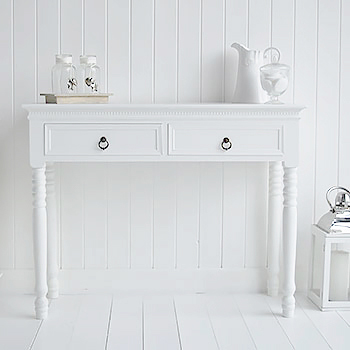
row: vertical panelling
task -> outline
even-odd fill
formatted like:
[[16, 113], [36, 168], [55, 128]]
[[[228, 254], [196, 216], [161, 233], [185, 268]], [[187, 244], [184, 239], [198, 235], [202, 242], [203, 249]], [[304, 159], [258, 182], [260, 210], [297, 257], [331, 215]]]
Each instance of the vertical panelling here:
[[155, 103], [175, 103], [177, 100], [177, 42], [178, 0], [155, 0], [155, 14], [154, 23], [155, 32], [154, 55], [155, 79], [154, 83], [155, 95]]
[[107, 172], [107, 203], [108, 247], [108, 268], [130, 268], [130, 263], [129, 259], [130, 257], [130, 168], [128, 164], [118, 163], [112, 163], [108, 165]]
[[13, 0], [7, 0], [0, 3], [0, 21], [2, 28], [0, 31], [0, 46], [3, 52], [8, 53], [2, 55], [2, 59], [0, 67], [0, 75], [6, 84], [0, 84], [1, 108], [0, 131], [0, 158], [3, 165], [0, 174], [0, 220], [1, 224], [0, 237], [0, 266], [3, 268], [13, 268], [14, 264], [14, 163], [13, 102], [13, 7]]
[[131, 11], [131, 102], [136, 103], [149, 103], [154, 102], [154, 19], [154, 0], [132, 0]]
[[281, 54], [281, 58], [280, 62], [288, 65], [291, 67], [289, 83], [289, 87], [280, 99], [284, 102], [291, 103], [293, 102], [293, 87], [294, 65], [294, 0], [286, 0], [284, 1], [272, 0], [272, 17], [271, 21], [272, 31], [272, 36], [271, 45], [279, 49]]
[[32, 201], [31, 194], [31, 170], [29, 164], [29, 152], [28, 148], [29, 140], [28, 123], [26, 113], [22, 107], [22, 103], [32, 103], [36, 101], [37, 91], [37, 64], [36, 60], [37, 52], [37, 33], [36, 29], [37, 21], [37, 9], [35, 1], [28, 1], [20, 0], [14, 2], [14, 102], [14, 109], [15, 113], [14, 126], [15, 152], [14, 156], [15, 192], [14, 200], [15, 206], [14, 218], [15, 226], [15, 268], [28, 268], [33, 266], [33, 256], [31, 246], [31, 229], [32, 225], [31, 214]]
[[173, 269], [175, 264], [175, 248], [176, 226], [176, 172], [176, 164], [172, 163], [159, 163], [155, 164], [154, 181], [154, 239], [153, 250], [154, 252], [153, 267], [157, 269]]
[[271, 45], [271, 0], [249, 0], [248, 39], [248, 44], [249, 48], [257, 50], [263, 50]]
[[[84, 236], [84, 180], [85, 173], [82, 165], [61, 164], [61, 228], [62, 246], [61, 244], [62, 254], [61, 259], [63, 268], [83, 268], [85, 263]], [[73, 54], [73, 62], [75, 65], [79, 64], [79, 57], [84, 51], [84, 32], [83, 28], [84, 14], [85, 9], [83, 0], [60, 0], [60, 23], [61, 53]]]
[[264, 267], [266, 264], [266, 243], [267, 221], [267, 185], [268, 181], [267, 174], [267, 163], [250, 163], [246, 165], [246, 199], [245, 208], [246, 232], [245, 255], [245, 267]]
[[339, 185], [350, 189], [350, 165], [348, 153], [348, 132], [350, 129], [349, 113], [350, 109], [350, 82], [348, 78], [350, 75], [350, 43], [348, 37], [348, 33], [350, 33], [350, 24], [348, 20], [350, 13], [350, 3], [347, 1], [342, 1], [341, 34], [341, 45], [340, 88], [340, 110], [339, 141], [338, 139], [339, 147]]
[[107, 21], [108, 25], [108, 45], [107, 49], [108, 55], [108, 91], [114, 94], [111, 96], [110, 101], [116, 103], [126, 103], [130, 102], [130, 46], [131, 6], [131, 0], [118, 0], [120, 1], [108, 0], [108, 7]]
[[318, 219], [328, 208], [324, 196], [327, 189], [332, 186], [337, 184], [338, 150], [338, 142], [339, 92], [339, 63], [340, 13], [340, 0], [333, 1], [329, 0], [320, 0], [318, 12], [318, 61], [317, 84], [317, 117], [316, 130], [317, 134], [316, 145], [316, 167], [315, 190], [315, 215]]
[[134, 163], [130, 165], [130, 176], [131, 182], [130, 186], [131, 200], [130, 205], [131, 225], [130, 229], [131, 236], [131, 240], [130, 244], [131, 248], [131, 268], [150, 268], [153, 264], [153, 251], [154, 247], [153, 224], [153, 203], [154, 169], [154, 164], [150, 163], [144, 164]]
[[79, 164], [72, 164], [68, 163], [61, 166], [61, 206], [60, 204], [61, 210], [61, 260], [62, 268], [84, 268], [85, 253], [84, 248], [84, 199], [83, 192], [84, 188], [82, 179], [84, 179], [84, 168]]
[[295, 27], [295, 61], [294, 102], [308, 106], [302, 113], [300, 124], [299, 168], [298, 169], [298, 230], [299, 234], [298, 238], [297, 261], [299, 279], [297, 282], [298, 288], [306, 289], [307, 273], [305, 266], [309, 265], [310, 242], [311, 238], [309, 232], [310, 224], [314, 222], [313, 214], [314, 212], [313, 202], [314, 196], [314, 179], [315, 149], [315, 126], [316, 116], [315, 111], [316, 99], [317, 39], [317, 0], [303, 1], [305, 0], [296, 0]]
[[201, 37], [201, 0], [179, 0], [179, 28], [178, 63], [178, 102], [184, 103], [189, 102], [199, 102], [201, 85], [200, 81]]
[[84, 241], [85, 259], [84, 268], [106, 268], [107, 264], [107, 209], [106, 205], [107, 201], [106, 186], [106, 164], [88, 164], [84, 165], [84, 200], [85, 204], [84, 211]]
[[[38, 77], [38, 93], [51, 92], [51, 69], [55, 62], [55, 56], [58, 52], [59, 44], [59, 28], [58, 26], [59, 10], [58, 0], [38, 0]], [[41, 102], [45, 99], [38, 96], [38, 100]]]
[[[246, 166], [246, 179], [247, 183], [246, 194], [246, 220], [245, 267], [261, 267], [265, 265], [266, 253], [266, 224], [267, 202], [267, 169], [266, 164], [258, 163], [251, 163]], [[262, 50], [271, 45], [271, 0], [249, 0], [248, 44], [251, 49]]]
[[106, 84], [105, 80], [106, 72], [107, 67], [105, 66], [106, 58], [106, 31], [105, 33], [107, 17], [105, 16], [106, 10], [106, 1], [89, 0], [85, 0], [84, 22], [84, 39], [85, 41], [84, 46], [85, 50], [85, 54], [90, 55], [96, 55], [97, 59], [97, 63], [101, 70], [101, 75], [100, 92], [106, 92], [105, 88]]
[[[107, 265], [107, 210], [106, 203], [107, 195], [106, 190], [107, 164], [88, 164], [83, 166], [85, 167], [85, 182], [84, 195], [85, 207], [84, 212], [85, 242], [85, 268], [105, 268]], [[105, 10], [106, 1], [84, 0], [83, 23], [84, 53], [96, 55], [98, 65], [101, 69], [101, 82], [100, 91], [105, 91], [105, 73], [106, 43], [105, 22], [107, 19], [105, 15]]]
[[245, 232], [246, 218], [245, 214], [246, 198], [246, 166], [242, 163], [224, 163], [223, 168], [223, 206], [222, 211], [223, 219], [222, 228], [223, 232], [222, 251], [222, 267], [227, 269], [238, 268], [243, 268], [245, 260]]
[[225, 30], [224, 25], [224, 18], [225, 0], [202, 0], [202, 23], [201, 46], [201, 102], [222, 102], [224, 99], [224, 37]]
[[199, 234], [199, 185], [198, 181], [199, 177], [199, 163], [177, 163], [177, 201], [176, 206], [177, 220], [176, 243], [176, 269], [188, 268], [193, 269], [198, 267], [198, 260], [199, 248], [198, 244]]
[[225, 74], [224, 79], [225, 102], [231, 102], [233, 97], [237, 75], [238, 55], [235, 49], [231, 48], [231, 45], [236, 42], [247, 45], [248, 4], [247, 0], [226, 0], [225, 15], [225, 42], [224, 53], [225, 51], [224, 70]]
[[218, 163], [211, 164], [209, 163], [200, 163], [200, 210], [199, 233], [199, 268], [217, 268], [221, 267], [222, 255], [222, 172], [222, 164]]
[[61, 26], [60, 30], [61, 42], [61, 53], [73, 54], [73, 60], [74, 64], [79, 64], [79, 56], [83, 53], [84, 49], [83, 44], [83, 22], [84, 18], [83, 14], [84, 6], [84, 0], [61, 0], [60, 13], [60, 22]]

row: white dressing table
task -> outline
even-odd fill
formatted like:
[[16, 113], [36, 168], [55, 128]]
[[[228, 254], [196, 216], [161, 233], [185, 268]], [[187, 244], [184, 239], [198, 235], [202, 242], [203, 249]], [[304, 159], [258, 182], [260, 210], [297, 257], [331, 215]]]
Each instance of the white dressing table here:
[[[110, 104], [80, 105], [55, 105], [34, 104], [23, 106], [29, 112], [30, 134], [30, 162], [33, 172], [33, 227], [36, 282], [35, 288], [36, 296], [35, 304], [36, 318], [41, 319], [47, 318], [48, 308], [48, 298], [58, 297], [57, 230], [55, 211], [53, 162], [109, 162], [130, 161], [134, 162], [213, 161], [219, 162], [246, 161], [260, 161], [269, 162], [268, 269], [268, 295], [277, 295], [279, 287], [279, 237], [283, 209], [283, 269], [284, 277], [282, 306], [283, 316], [293, 317], [295, 305], [295, 269], [297, 226], [297, 182], [299, 113], [304, 107], [293, 105], [198, 104], [140, 105], [114, 105]], [[283, 208], [280, 204], [283, 195]]]

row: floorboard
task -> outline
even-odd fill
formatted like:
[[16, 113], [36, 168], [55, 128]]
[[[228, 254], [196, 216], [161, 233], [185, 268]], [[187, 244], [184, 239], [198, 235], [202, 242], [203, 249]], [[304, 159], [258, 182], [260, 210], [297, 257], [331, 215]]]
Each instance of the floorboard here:
[[297, 350], [310, 349], [325, 350], [330, 348], [326, 340], [298, 304], [296, 306], [294, 318], [286, 318], [281, 315], [281, 298], [274, 298], [265, 296], [266, 301], [278, 322], [284, 331], [293, 346]]
[[196, 349], [205, 350], [217, 350], [219, 348], [208, 314], [203, 298], [197, 295], [192, 295], [188, 296], [175, 296], [175, 302], [179, 331], [181, 342], [182, 350], [192, 350]]
[[245, 350], [256, 349], [256, 347], [245, 322], [232, 296], [228, 295], [223, 296], [219, 295], [212, 296], [205, 296], [205, 300], [210, 318], [220, 350], [245, 349]]
[[96, 295], [89, 294], [63, 295], [50, 302], [49, 317], [42, 322], [34, 318], [34, 295], [0, 295], [0, 350], [171, 350], [248, 350], [253, 349], [264, 350], [285, 349], [308, 350], [350, 350], [350, 311], [336, 311], [322, 312], [304, 295], [298, 294], [294, 319], [281, 317], [281, 297], [274, 298], [259, 294], [224, 294], [152, 295]]
[[239, 295], [235, 296], [235, 300], [252, 337], [257, 348], [262, 350], [266, 349], [267, 350], [281, 349], [285, 350], [290, 349], [294, 349], [283, 329], [277, 321], [268, 305], [265, 301], [263, 295], [251, 294]]
[[337, 312], [332, 311], [328, 311], [322, 312], [313, 304], [310, 301], [305, 295], [297, 295], [296, 299], [298, 303], [302, 308], [307, 316], [313, 323], [326, 340], [329, 345], [331, 349], [343, 350], [350, 349], [350, 329], [346, 322], [341, 318]]
[[181, 350], [180, 344], [175, 311], [174, 307], [173, 298], [168, 296], [154, 296], [144, 298], [144, 350]]
[[41, 325], [41, 321], [34, 319], [34, 295], [0, 295], [0, 349], [23, 350], [31, 349], [30, 348], [34, 341], [38, 331]]
[[73, 334], [76, 327], [78, 317], [83, 296], [79, 295], [64, 295], [51, 301], [49, 311], [49, 316], [42, 325], [31, 350], [56, 350], [69, 349]]
[[143, 331], [143, 301], [141, 296], [114, 296], [108, 337], [106, 350], [140, 350], [144, 348]]

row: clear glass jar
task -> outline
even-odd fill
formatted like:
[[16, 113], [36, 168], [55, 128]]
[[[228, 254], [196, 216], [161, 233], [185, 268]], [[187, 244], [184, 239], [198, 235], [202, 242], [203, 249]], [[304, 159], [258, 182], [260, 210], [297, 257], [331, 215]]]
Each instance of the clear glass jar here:
[[95, 55], [80, 55], [80, 64], [77, 71], [78, 81], [78, 93], [100, 93], [100, 68], [96, 65], [97, 60]]
[[65, 94], [76, 93], [77, 89], [76, 69], [72, 63], [72, 54], [61, 54], [56, 56], [56, 63], [52, 69], [52, 92], [55, 94]]

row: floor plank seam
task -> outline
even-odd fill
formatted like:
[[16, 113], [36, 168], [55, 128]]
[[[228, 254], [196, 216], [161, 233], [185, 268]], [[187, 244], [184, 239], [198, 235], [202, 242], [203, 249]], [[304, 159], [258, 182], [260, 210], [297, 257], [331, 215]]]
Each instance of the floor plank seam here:
[[288, 340], [288, 341], [293, 349], [295, 350], [295, 347], [294, 347], [292, 342], [288, 335], [281, 324], [277, 316], [273, 311], [270, 305], [266, 299], [271, 297], [265, 295], [264, 298], [264, 300], [270, 310], [272, 314], [282, 331], [285, 335]]
[[112, 314], [114, 300], [114, 296], [112, 296], [112, 298], [110, 308], [109, 318], [107, 328], [106, 335], [105, 350], [109, 349], [108, 348], [108, 345], [110, 329], [111, 324]]
[[[332, 347], [324, 336], [318, 328], [313, 321], [309, 316], [297, 299], [296, 297], [296, 303], [300, 308], [305, 315], [310, 321], [313, 326], [321, 336], [324, 340], [330, 349], [332, 349]], [[311, 304], [313, 306], [316, 308], [316, 307], [303, 293], [302, 297], [306, 298]]]
[[173, 299], [173, 305], [175, 316], [177, 332], [180, 348], [180, 350], [184, 349], [182, 348], [182, 344], [180, 334], [178, 319], [176, 308], [174, 296]]
[[233, 301], [237, 309], [238, 310], [241, 317], [247, 330], [250, 337], [256, 350], [258, 350], [258, 348], [255, 341], [253, 337], [246, 321], [243, 315], [241, 310], [238, 305], [236, 300], [235, 297], [233, 297]]
[[347, 320], [343, 317], [341, 313], [338, 312], [340, 311], [336, 311], [336, 312], [341, 319], [345, 322], [348, 327], [350, 327], [350, 325]]
[[[210, 316], [209, 312], [206, 301], [205, 303], [205, 308], [209, 321], [214, 337], [217, 347], [218, 350], [220, 350], [220, 348], [214, 328], [211, 317]], [[205, 300], [205, 295], [203, 299], [202, 297], [202, 301]]]

